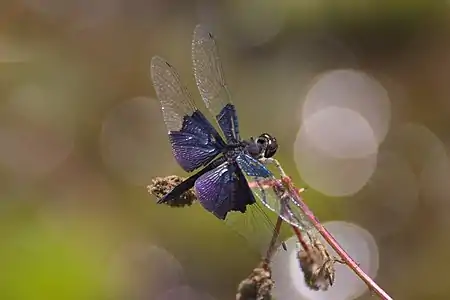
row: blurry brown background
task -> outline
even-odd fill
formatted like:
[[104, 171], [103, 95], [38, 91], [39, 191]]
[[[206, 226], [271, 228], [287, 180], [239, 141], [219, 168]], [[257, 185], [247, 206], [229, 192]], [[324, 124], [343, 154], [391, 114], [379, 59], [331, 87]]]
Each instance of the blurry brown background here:
[[[450, 4], [446, 1], [385, 1], [273, 0], [263, 1], [55, 0], [2, 1], [0, 5], [0, 96], [0, 300], [49, 299], [233, 299], [236, 285], [254, 268], [258, 258], [242, 239], [197, 205], [187, 209], [174, 209], [158, 206], [145, 189], [153, 177], [183, 173], [172, 157], [162, 117], [149, 76], [149, 63], [152, 55], [160, 55], [175, 65], [201, 108], [191, 71], [190, 46], [193, 27], [203, 22], [216, 34], [227, 80], [240, 118], [241, 134], [246, 137], [266, 131], [276, 136], [280, 145], [278, 157], [299, 186], [310, 186], [304, 198], [322, 221], [343, 220], [364, 228], [376, 244], [376, 280], [396, 299], [448, 299], [450, 292], [448, 281], [450, 206], [450, 161], [448, 156], [450, 136], [450, 51], [449, 36]], [[328, 105], [349, 107], [352, 111], [331, 111], [311, 121], [316, 140], [329, 155], [323, 159], [308, 148], [299, 128], [307, 118], [305, 107], [310, 89], [323, 72], [346, 68], [350, 77], [335, 77], [348, 85], [322, 86], [321, 95], [309, 96]], [[278, 291], [278, 299], [306, 299], [301, 295]], [[358, 90], [357, 78], [362, 71], [367, 75], [368, 85]], [[360, 102], [345, 103], [351, 94], [357, 94]], [[360, 131], [352, 120], [366, 120]], [[355, 299], [351, 297], [331, 296], [327, 299]], [[333, 129], [326, 127], [329, 116]], [[359, 299], [370, 299], [367, 292]]]

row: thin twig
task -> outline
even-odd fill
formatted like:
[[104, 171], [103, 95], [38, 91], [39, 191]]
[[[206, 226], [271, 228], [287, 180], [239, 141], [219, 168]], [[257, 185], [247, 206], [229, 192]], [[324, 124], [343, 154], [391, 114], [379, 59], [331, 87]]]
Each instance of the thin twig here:
[[277, 246], [277, 242], [282, 224], [283, 221], [281, 217], [279, 216], [276, 223], [272, 237], [264, 259], [265, 261], [270, 262], [274, 253], [275, 253]]

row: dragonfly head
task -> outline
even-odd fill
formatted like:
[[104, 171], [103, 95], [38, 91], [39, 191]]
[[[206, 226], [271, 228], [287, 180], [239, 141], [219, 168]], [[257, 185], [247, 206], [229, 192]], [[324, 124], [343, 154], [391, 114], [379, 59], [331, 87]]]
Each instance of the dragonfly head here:
[[259, 147], [261, 156], [265, 158], [269, 158], [275, 155], [276, 152], [278, 148], [278, 144], [276, 138], [267, 133], [263, 133], [256, 139], [256, 143]]

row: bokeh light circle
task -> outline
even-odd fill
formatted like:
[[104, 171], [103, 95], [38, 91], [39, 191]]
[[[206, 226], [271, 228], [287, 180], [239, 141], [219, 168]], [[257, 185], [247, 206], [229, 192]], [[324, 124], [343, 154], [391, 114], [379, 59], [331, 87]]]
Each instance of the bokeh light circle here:
[[418, 178], [418, 186], [420, 198], [423, 199], [428, 207], [432, 208], [435, 213], [434, 220], [439, 221], [444, 228], [448, 228], [450, 212], [450, 161], [445, 144], [436, 134], [423, 124], [415, 123], [404, 123], [394, 134], [395, 141], [393, 141], [394, 145], [400, 154], [407, 159]]
[[419, 189], [417, 179], [411, 166], [404, 156], [394, 152], [384, 151], [378, 154], [377, 163], [377, 169], [366, 186], [356, 196], [348, 201], [355, 201], [348, 204], [354, 211], [358, 212], [354, 218], [360, 221], [364, 226], [372, 231], [377, 237], [395, 234], [404, 229], [410, 220], [419, 202]]
[[302, 125], [303, 129], [308, 136], [308, 139], [319, 149], [325, 153], [333, 157], [346, 159], [347, 158], [362, 158], [376, 153], [378, 147], [374, 133], [368, 122], [357, 112], [349, 109], [333, 106], [329, 106], [318, 111], [305, 119]]
[[[300, 268], [296, 256], [296, 237], [292, 237], [287, 241], [288, 251], [278, 251], [274, 256], [272, 265], [273, 273], [273, 277], [276, 282], [274, 292], [274, 296], [278, 299], [289, 299], [326, 300], [330, 299], [337, 300], [351, 300], [357, 298], [367, 291], [367, 287], [347, 266], [339, 264], [335, 265], [336, 273], [334, 285], [326, 291], [314, 291], [309, 289], [304, 282], [304, 276]], [[377, 245], [371, 234], [366, 230], [354, 224], [342, 221], [332, 221], [324, 224], [324, 225], [353, 259], [360, 264], [360, 266], [370, 277], [375, 278], [377, 274], [379, 265], [379, 255]], [[320, 238], [331, 255], [336, 256], [335, 252]]]
[[379, 144], [383, 141], [389, 129], [391, 117], [391, 106], [387, 90], [376, 80], [363, 72], [349, 69], [341, 69], [327, 72], [321, 75], [307, 93], [305, 101], [302, 107], [302, 119], [306, 120], [313, 114], [329, 106], [335, 106], [350, 109], [359, 113], [366, 119], [373, 131]]
[[308, 185], [324, 194], [331, 196], [345, 196], [354, 194], [364, 187], [372, 175], [376, 167], [377, 151], [377, 144], [370, 126], [358, 113], [347, 109], [336, 107], [327, 107], [306, 119], [298, 132], [294, 145], [294, 158], [301, 177]]
[[433, 160], [436, 156], [445, 160], [446, 153], [445, 146], [436, 134], [423, 124], [415, 123], [403, 123], [393, 134], [393, 144], [399, 153], [401, 153], [410, 163], [416, 173], [420, 174], [430, 158]]

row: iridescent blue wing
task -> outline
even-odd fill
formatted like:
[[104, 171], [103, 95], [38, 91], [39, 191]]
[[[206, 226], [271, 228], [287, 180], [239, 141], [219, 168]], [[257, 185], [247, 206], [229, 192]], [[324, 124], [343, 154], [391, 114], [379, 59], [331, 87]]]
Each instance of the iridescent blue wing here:
[[250, 177], [263, 178], [272, 178], [274, 177], [271, 171], [268, 170], [266, 166], [259, 161], [253, 158], [249, 155], [244, 152], [237, 156], [236, 161], [237, 162], [239, 166], [246, 175]]
[[303, 230], [310, 230], [312, 226], [302, 209], [301, 204], [297, 202], [293, 196], [286, 190], [280, 181], [276, 179], [272, 172], [269, 171], [262, 163], [248, 155], [244, 153], [239, 155], [236, 160], [239, 166], [246, 175], [249, 186], [253, 193], [261, 202], [265, 206], [277, 214], [285, 221]]
[[175, 159], [184, 170], [189, 172], [194, 170], [209, 163], [220, 153], [224, 146], [224, 142], [217, 131], [197, 108], [194, 104], [190, 95], [187, 89], [181, 82], [177, 71], [170, 64], [160, 57], [154, 56], [151, 62], [151, 76], [156, 93], [161, 105], [163, 115]]
[[218, 167], [204, 174], [197, 179], [195, 183], [195, 189], [198, 200], [203, 207], [220, 219], [225, 219], [226, 224], [237, 233], [246, 239], [248, 243], [262, 255], [261, 251], [266, 251], [269, 244], [272, 238], [275, 226], [273, 222], [264, 211], [264, 209], [255, 199], [247, 183], [245, 176], [237, 165], [226, 162]]
[[226, 85], [221, 63], [214, 38], [210, 32], [205, 29], [202, 25], [197, 25], [194, 31], [192, 45], [192, 52], [193, 68], [196, 81], [199, 91], [206, 106], [216, 119], [220, 127], [223, 132], [228, 143], [232, 143], [240, 141], [238, 121], [235, 108], [230, 99], [230, 95]]

